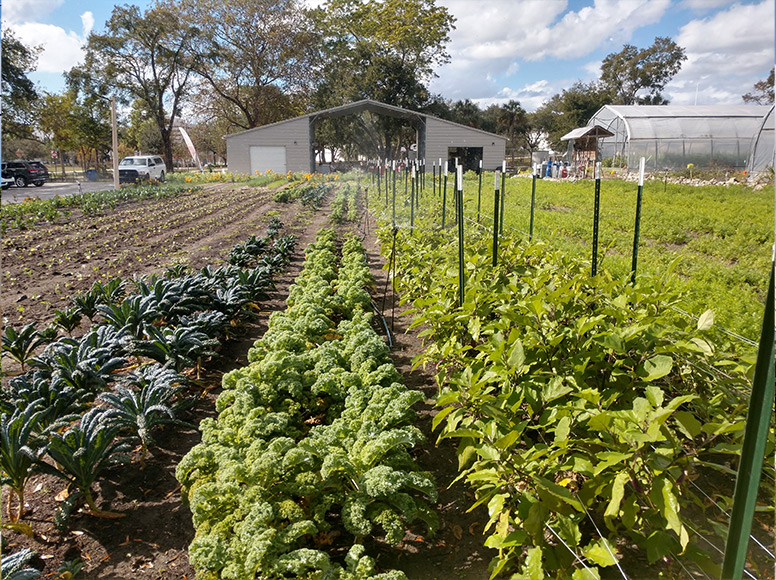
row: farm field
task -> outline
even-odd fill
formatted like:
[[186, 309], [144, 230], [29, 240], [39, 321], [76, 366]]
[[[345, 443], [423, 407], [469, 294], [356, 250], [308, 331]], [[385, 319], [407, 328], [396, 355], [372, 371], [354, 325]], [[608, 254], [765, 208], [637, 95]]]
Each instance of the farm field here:
[[[89, 217], [77, 213], [6, 234], [3, 271], [14, 292], [2, 294], [5, 324], [45, 326], [72, 303], [68, 297], [113, 279], [158, 274], [170, 280], [186, 271], [213, 272], [225, 264], [254, 264], [249, 248], [274, 247], [272, 223], [295, 238], [296, 248], [254, 302], [233, 313], [217, 357], [187, 371], [197, 404], [181, 416], [190, 424], [202, 423], [203, 438], [191, 427], [164, 425], [142, 464], [143, 446], [130, 450], [132, 464], [108, 468], [93, 486], [97, 507], [124, 515], [116, 520], [77, 511], [64, 532], [52, 525], [56, 507], [65, 499], [61, 479], [35, 474], [26, 485], [27, 521], [36, 537], [28, 540], [21, 527], [3, 532], [10, 549], [29, 546], [43, 556], [32, 563], [54, 577], [60, 564], [78, 557], [85, 565], [78, 578], [195, 578], [187, 550], [197, 531], [192, 560], [204, 577], [243, 577], [247, 566], [299, 578], [325, 568], [335, 575], [370, 570], [373, 557], [377, 571], [402, 570], [410, 580], [451, 577], [486, 579], [491, 569], [533, 577], [621, 578], [613, 553], [629, 578], [647, 578], [658, 566], [667, 577], [712, 577], [717, 555], [698, 549], [699, 538], [719, 545], [730, 494], [730, 462], [738, 444], [747, 386], [748, 357], [728, 352], [731, 337], [663, 307], [676, 296], [672, 284], [642, 279], [635, 289], [622, 280], [628, 271], [591, 280], [571, 249], [554, 245], [569, 236], [548, 235], [532, 246], [511, 235], [520, 225], [508, 210], [499, 269], [490, 267], [489, 230], [467, 223], [467, 287], [473, 292], [461, 310], [457, 304], [457, 252], [452, 210], [447, 233], [438, 231], [439, 203], [427, 188], [413, 217], [409, 201], [397, 195], [399, 231], [394, 245], [384, 198], [362, 173], [361, 187], [370, 185], [368, 205], [379, 221], [368, 216], [354, 178], [308, 188], [301, 198], [276, 180], [261, 188], [247, 183], [207, 183], [169, 199], [131, 202]], [[353, 391], [344, 398], [343, 387], [361, 384], [393, 402], [368, 413], [394, 417], [376, 432]], [[348, 458], [364, 445], [346, 435], [352, 429], [379, 440], [400, 442], [348, 468]], [[772, 511], [767, 510], [773, 471], [767, 469], [756, 535], [764, 545], [773, 545]], [[364, 316], [371, 310], [366, 286], [376, 307], [388, 313], [396, 306], [390, 351], [382, 323]], [[754, 548], [750, 570], [767, 579], [772, 563]], [[537, 525], [544, 522], [578, 555], [575, 560]], [[396, 249], [395, 295], [383, 268]], [[286, 482], [270, 464], [289, 465], [297, 483]], [[249, 497], [277, 506], [273, 517], [245, 500]], [[509, 455], [529, 463], [534, 475], [526, 479]], [[476, 181], [469, 180], [466, 212], [476, 203]], [[310, 477], [325, 481], [326, 496], [308, 487]], [[4, 357], [4, 373], [17, 374], [20, 368]], [[340, 446], [325, 447], [335, 431], [345, 440]], [[77, 337], [89, 328], [85, 319], [70, 331]], [[631, 494], [631, 486], [646, 488], [642, 499]], [[401, 374], [408, 390], [390, 383]], [[257, 539], [281, 531], [270, 543]]]
[[[273, 218], [285, 224], [283, 232], [297, 236], [297, 249], [285, 271], [277, 274], [274, 289], [258, 302], [258, 310], [241, 316], [214, 362], [206, 364], [195, 383], [199, 401], [181, 417], [192, 425], [213, 416], [223, 374], [246, 365], [249, 347], [264, 334], [270, 313], [283, 308], [290, 283], [301, 269], [303, 251], [322, 227], [334, 226], [340, 234], [367, 229], [355, 202], [354, 187], [344, 194], [330, 194], [320, 210], [299, 202], [282, 202], [275, 182], [272, 190], [241, 184], [210, 183], [200, 190], [171, 199], [123, 204], [93, 216], [72, 215], [23, 230], [10, 229], [5, 239], [11, 258], [3, 262], [13, 284], [13, 294], [4, 293], [3, 313], [16, 328], [33, 321], [40, 330], [55, 319], [55, 312], [72, 306], [68, 296], [89, 291], [95, 282], [106, 283], [114, 275], [130, 281], [134, 276], [162, 273], [175, 264], [215, 268], [225, 263], [231, 248], [264, 229]], [[188, 560], [188, 546], [195, 536], [189, 508], [183, 504], [175, 472], [177, 464], [200, 439], [195, 429], [167, 426], [156, 434], [157, 445], [149, 448], [143, 469], [139, 468], [139, 449], [131, 451], [132, 464], [110, 467], [93, 486], [95, 503], [101, 508], [126, 515], [118, 519], [99, 518], [80, 512], [72, 515], [67, 531], [61, 532], [51, 522], [64, 497], [62, 481], [49, 475], [34, 475], [26, 484], [26, 512], [20, 521], [30, 525], [35, 538], [27, 539], [20, 528], [4, 530], [4, 555], [26, 545], [38, 554], [30, 563], [55, 578], [60, 565], [79, 559], [84, 566], [77, 578], [194, 578], [194, 571]], [[433, 538], [427, 537], [422, 524], [396, 549], [380, 541], [369, 548], [380, 569], [405, 569], [410, 578], [427, 578], [440, 569], [483, 578], [490, 557], [485, 555], [477, 529], [483, 513], [464, 514], [465, 491], [461, 485], [448, 489], [440, 484], [438, 503], [440, 529]], [[411, 367], [420, 344], [411, 334], [402, 334], [402, 320], [396, 320], [393, 354], [397, 370], [405, 376], [406, 384], [422, 394], [417, 425], [430, 439], [432, 404], [425, 401], [436, 392], [432, 377]], [[454, 447], [443, 447], [439, 453], [432, 453], [425, 447], [413, 453], [424, 470], [434, 471], [440, 482], [455, 478]], [[383, 273], [373, 233], [366, 241], [371, 274], [378, 279]], [[3, 357], [4, 389], [20, 367], [8, 357]], [[71, 333], [79, 337], [88, 327], [86, 320]], [[40, 283], [24, 269], [44, 273]], [[2, 497], [16, 507], [6, 486]]]
[[[665, 185], [662, 180], [646, 180], [644, 187], [641, 217], [638, 274], [659, 277], [672, 269], [678, 289], [685, 292], [683, 309], [697, 316], [712, 308], [718, 324], [751, 340], [758, 341], [773, 240], [774, 199], [768, 188], [757, 191], [744, 185], [714, 186]], [[587, 261], [591, 260], [594, 196], [594, 181], [536, 180], [533, 240], [549, 242], [553, 247]], [[633, 182], [603, 179], [601, 186], [599, 238], [600, 267], [622, 277], [630, 271], [636, 206], [637, 185]], [[531, 177], [515, 177], [506, 180], [504, 227], [522, 239], [527, 239], [530, 227]], [[483, 178], [483, 215], [493, 216], [493, 175], [487, 173]], [[464, 181], [468, 216], [476, 215], [477, 180], [472, 176]]]

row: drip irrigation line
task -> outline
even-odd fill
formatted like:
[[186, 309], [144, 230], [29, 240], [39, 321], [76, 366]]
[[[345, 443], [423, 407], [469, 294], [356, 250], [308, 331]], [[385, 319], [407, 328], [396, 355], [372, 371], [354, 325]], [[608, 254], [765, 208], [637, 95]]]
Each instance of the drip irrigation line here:
[[371, 305], [376, 313], [380, 318], [386, 331], [388, 343], [389, 348], [393, 348], [393, 344], [391, 332], [388, 327], [387, 321], [384, 316], [380, 311], [374, 301], [370, 300]]

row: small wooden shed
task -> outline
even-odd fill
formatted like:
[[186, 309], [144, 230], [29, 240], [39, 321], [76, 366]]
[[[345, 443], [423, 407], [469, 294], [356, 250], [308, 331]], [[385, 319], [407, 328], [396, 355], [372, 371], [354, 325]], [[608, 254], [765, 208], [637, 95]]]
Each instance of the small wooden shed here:
[[582, 176], [587, 175], [588, 170], [595, 167], [596, 163], [600, 160], [600, 156], [599, 139], [615, 136], [612, 132], [598, 125], [575, 128], [560, 139], [568, 142], [568, 159], [571, 165], [571, 175], [576, 176]]

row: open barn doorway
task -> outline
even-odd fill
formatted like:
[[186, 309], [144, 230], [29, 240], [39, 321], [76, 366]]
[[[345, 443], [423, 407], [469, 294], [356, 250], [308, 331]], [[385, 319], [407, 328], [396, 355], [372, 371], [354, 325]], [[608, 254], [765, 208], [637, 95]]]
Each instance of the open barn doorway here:
[[448, 166], [453, 168], [457, 159], [459, 165], [463, 165], [463, 171], [478, 171], [480, 166], [480, 162], [483, 158], [483, 147], [462, 147], [448, 147]]

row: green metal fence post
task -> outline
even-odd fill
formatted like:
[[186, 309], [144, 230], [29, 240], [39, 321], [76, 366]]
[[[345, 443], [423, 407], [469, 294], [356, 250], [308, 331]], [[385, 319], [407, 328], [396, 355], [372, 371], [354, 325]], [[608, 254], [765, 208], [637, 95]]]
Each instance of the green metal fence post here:
[[459, 306], [463, 306], [465, 297], [464, 252], [464, 235], [463, 212], [463, 177], [462, 166], [459, 165], [457, 169], [457, 182], [458, 195], [457, 214], [459, 245]]
[[774, 267], [776, 263], [772, 265], [754, 377], [733, 500], [733, 504], [722, 569], [722, 580], [740, 580], [743, 575], [763, 463], [771, 415], [774, 411], [774, 402], [776, 378], [774, 372], [774, 358], [776, 354], [774, 338]]
[[506, 184], [505, 180], [506, 172], [506, 163], [505, 159], [502, 163], [501, 182], [501, 206], [499, 226], [499, 234], [503, 236], [504, 209], [506, 193], [505, 188]]
[[414, 222], [415, 206], [416, 184], [416, 175], [415, 166], [413, 163], [411, 170], [411, 175], [410, 179], [411, 183], [410, 198], [411, 219], [411, 223], [410, 234], [412, 235], [414, 231]]
[[599, 226], [600, 202], [601, 169], [601, 163], [597, 162], [595, 170], [594, 208], [593, 231], [592, 262], [592, 276], [597, 276], [597, 258], [598, 248]]
[[482, 179], [482, 158], [479, 161], [479, 175], [478, 192], [477, 215], [477, 223], [481, 222], [480, 221], [481, 203]]
[[632, 258], [632, 264], [631, 283], [635, 285], [638, 256], [638, 249], [640, 230], [640, 225], [641, 211], [643, 188], [644, 174], [645, 158], [641, 157], [640, 161], [639, 178], [638, 184], [637, 199], [635, 225]]
[[494, 267], [497, 265], [498, 255], [499, 219], [500, 190], [499, 189], [499, 171], [497, 168], [494, 173], [494, 186], [495, 190], [494, 195], [494, 212], [493, 235], [493, 249], [492, 264]]
[[[538, 167], [534, 166], [534, 170], [532, 178], [532, 182], [531, 205], [530, 214], [529, 237], [529, 242], [532, 241], [533, 234], [534, 218], [535, 200], [535, 196], [537, 176], [537, 168]], [[538, 170], [540, 171], [540, 167]]]
[[446, 228], [445, 227], [446, 217], [446, 197], [447, 189], [448, 167], [448, 163], [449, 162], [445, 161], [444, 166], [444, 179], [442, 195], [442, 229]]

